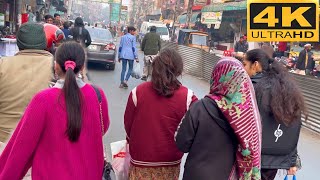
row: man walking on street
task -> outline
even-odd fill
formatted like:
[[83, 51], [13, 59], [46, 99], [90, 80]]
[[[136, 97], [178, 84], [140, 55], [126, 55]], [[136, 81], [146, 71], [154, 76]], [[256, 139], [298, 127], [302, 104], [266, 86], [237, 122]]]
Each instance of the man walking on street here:
[[248, 43], [246, 41], [245, 36], [241, 36], [239, 41], [237, 42], [236, 43], [234, 50], [235, 48], [235, 52], [241, 52], [246, 53], [248, 49]]
[[[139, 62], [137, 53], [136, 42], [136, 37], [134, 36], [136, 32], [136, 29], [133, 27], [128, 27], [128, 33], [125, 35], [121, 37], [121, 41], [120, 41], [118, 57], [120, 63], [122, 60], [122, 64], [121, 81], [120, 88], [128, 88], [128, 84], [127, 83], [131, 75], [133, 67], [134, 61], [135, 59], [137, 63]], [[129, 69], [126, 75], [127, 68], [127, 64], [129, 64]]]
[[311, 73], [313, 70], [315, 66], [315, 62], [313, 58], [313, 53], [311, 52], [311, 48], [312, 48], [311, 44], [307, 44], [303, 46], [305, 49], [300, 52], [296, 67], [297, 68], [296, 72], [297, 74], [306, 75], [312, 75]]
[[32, 23], [24, 23], [19, 29], [17, 33], [17, 45], [20, 51], [15, 56], [7, 57], [2, 57], [0, 60], [0, 142], [5, 142], [9, 137], [11, 132], [15, 129], [18, 122], [19, 122], [24, 111], [29, 102], [37, 92], [48, 87], [50, 79], [52, 76], [53, 56], [47, 51], [45, 51], [47, 44], [43, 25]]
[[161, 40], [160, 36], [156, 33], [156, 28], [155, 26], [151, 26], [149, 34], [148, 32], [143, 39], [141, 46], [141, 49], [144, 53], [144, 62], [143, 75], [141, 79], [142, 80], [146, 81], [149, 75], [151, 75], [151, 65], [153, 60], [160, 50], [161, 48]]
[[61, 29], [63, 29], [63, 23], [62, 23], [60, 14], [56, 13], [54, 15], [54, 19], [53, 23]]
[[49, 15], [45, 15], [45, 23], [52, 24], [53, 24], [54, 20], [54, 19], [51, 15], [47, 14]]

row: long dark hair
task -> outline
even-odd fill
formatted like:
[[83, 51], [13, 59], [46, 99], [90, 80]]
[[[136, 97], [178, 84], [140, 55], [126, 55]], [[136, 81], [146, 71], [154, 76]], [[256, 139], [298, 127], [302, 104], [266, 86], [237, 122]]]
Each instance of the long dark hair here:
[[183, 70], [183, 62], [181, 57], [180, 54], [173, 49], [165, 48], [167, 49], [162, 50], [159, 55], [154, 60], [152, 64], [153, 69], [152, 74], [152, 79], [151, 81], [153, 85], [153, 87], [157, 92], [159, 95], [167, 97], [171, 97], [174, 93], [174, 91], [180, 88], [181, 84], [177, 77], [181, 75]]
[[[82, 122], [81, 108], [82, 108], [81, 101], [82, 103], [82, 95], [79, 87], [76, 81], [76, 76], [84, 66], [85, 58], [85, 54], [84, 50], [81, 45], [75, 42], [70, 41], [64, 43], [60, 45], [56, 52], [55, 57], [56, 57], [56, 61], [65, 75], [65, 81], [62, 92], [64, 94], [67, 113], [67, 128], [66, 133], [68, 137], [71, 142], [76, 142], [79, 138], [81, 130]], [[65, 61], [73, 61], [77, 64], [74, 70], [71, 69], [65, 70]]]
[[256, 89], [257, 97], [260, 97], [261, 93], [265, 90], [266, 86], [269, 86], [271, 91], [270, 104], [270, 109], [275, 118], [279, 123], [281, 122], [288, 126], [293, 122], [301, 119], [301, 113], [307, 115], [306, 107], [303, 95], [300, 89], [296, 83], [292, 75], [280, 64], [269, 56], [267, 53], [260, 49], [255, 49], [247, 52], [246, 55], [246, 59], [252, 63], [258, 61], [262, 67], [263, 78], [261, 80], [257, 85], [255, 89]]
[[75, 20], [74, 26], [77, 27], [84, 27], [85, 26], [82, 18], [81, 17], [77, 17]]

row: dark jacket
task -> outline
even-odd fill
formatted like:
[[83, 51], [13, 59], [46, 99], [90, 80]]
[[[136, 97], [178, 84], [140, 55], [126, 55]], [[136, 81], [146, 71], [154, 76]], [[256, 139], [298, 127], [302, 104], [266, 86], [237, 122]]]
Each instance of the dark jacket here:
[[[263, 84], [262, 91], [260, 87], [260, 82], [263, 77], [263, 74], [259, 74], [252, 78], [252, 81], [256, 90], [257, 101], [262, 121], [262, 156], [261, 165], [263, 169], [288, 169], [296, 165], [297, 155], [297, 146], [299, 138], [301, 126], [301, 121], [299, 120], [296, 121], [288, 127], [282, 123], [278, 123], [275, 119], [271, 111], [270, 104], [271, 90], [272, 86], [267, 84]], [[278, 132], [282, 131], [282, 135], [277, 138], [275, 134], [278, 129]], [[259, 88], [256, 87], [259, 86]]]
[[299, 57], [297, 63], [296, 68], [300, 70], [307, 70], [305, 69], [313, 70], [315, 66], [315, 62], [312, 57], [313, 53], [312, 52], [308, 52], [308, 62], [307, 66], [305, 65], [306, 61], [306, 52], [307, 54], [306, 50], [302, 50], [299, 55]]
[[70, 34], [70, 30], [68, 29], [62, 29], [63, 33], [64, 33], [65, 37], [67, 40], [71, 38], [69, 38]]
[[75, 27], [70, 30], [70, 35], [73, 36], [73, 39], [81, 44], [84, 44], [86, 48], [87, 47], [91, 44], [91, 41], [92, 43], [91, 37], [88, 31], [88, 30], [83, 27]]
[[178, 130], [176, 137], [176, 143], [178, 148], [185, 153], [189, 153], [186, 161], [183, 178], [185, 180], [207, 180], [211, 179], [224, 180], [228, 179], [232, 169], [232, 167], [235, 162], [236, 146], [237, 142], [233, 130], [218, 107], [215, 101], [207, 97], [194, 103], [186, 114]]
[[241, 52], [246, 53], [248, 49], [248, 43], [246, 42], [242, 42], [242, 44], [239, 40], [237, 43], [236, 41], [235, 49], [234, 47], [235, 52]]
[[145, 52], [143, 53], [146, 55], [157, 55], [161, 48], [161, 39], [159, 35], [155, 32], [149, 32], [151, 33], [147, 33], [143, 39], [141, 46], [141, 50]]

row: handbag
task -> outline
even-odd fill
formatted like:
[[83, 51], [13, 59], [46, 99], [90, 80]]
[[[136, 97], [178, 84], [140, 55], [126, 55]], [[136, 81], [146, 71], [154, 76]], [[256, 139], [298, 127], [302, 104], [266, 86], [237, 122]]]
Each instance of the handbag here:
[[[115, 173], [110, 162], [107, 162], [106, 157], [104, 157], [104, 165], [102, 177], [102, 180], [112, 180], [112, 178], [110, 177], [115, 177]], [[100, 92], [98, 88], [92, 85], [97, 95], [99, 103], [100, 119], [101, 123], [102, 137], [104, 133], [104, 126], [102, 112], [102, 104], [101, 106], [102, 101]], [[103, 149], [105, 152], [105, 146], [103, 143]]]
[[[294, 174], [292, 180], [297, 180], [295, 175]], [[284, 180], [288, 180], [288, 175], [286, 175], [286, 178], [285, 176]]]

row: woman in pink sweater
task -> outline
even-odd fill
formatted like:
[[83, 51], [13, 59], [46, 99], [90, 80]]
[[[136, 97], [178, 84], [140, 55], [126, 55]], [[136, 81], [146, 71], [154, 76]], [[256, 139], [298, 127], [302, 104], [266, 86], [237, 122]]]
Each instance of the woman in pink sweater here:
[[7, 146], [1, 155], [0, 160], [0, 180], [18, 180], [22, 179], [30, 167], [32, 167], [32, 180], [68, 180], [72, 179], [83, 180], [101, 180], [102, 176], [104, 160], [103, 153], [102, 135], [106, 132], [109, 126], [109, 120], [107, 102], [106, 97], [100, 88], [103, 123], [104, 127], [102, 134], [102, 125], [100, 119], [99, 103], [97, 95], [94, 89], [91, 85], [86, 84], [80, 79], [76, 78], [78, 73], [83, 69], [85, 60], [85, 53], [82, 47], [78, 43], [72, 42], [68, 42], [61, 45], [56, 52], [56, 58], [55, 69], [60, 78], [54, 87], [40, 92], [32, 99]]

